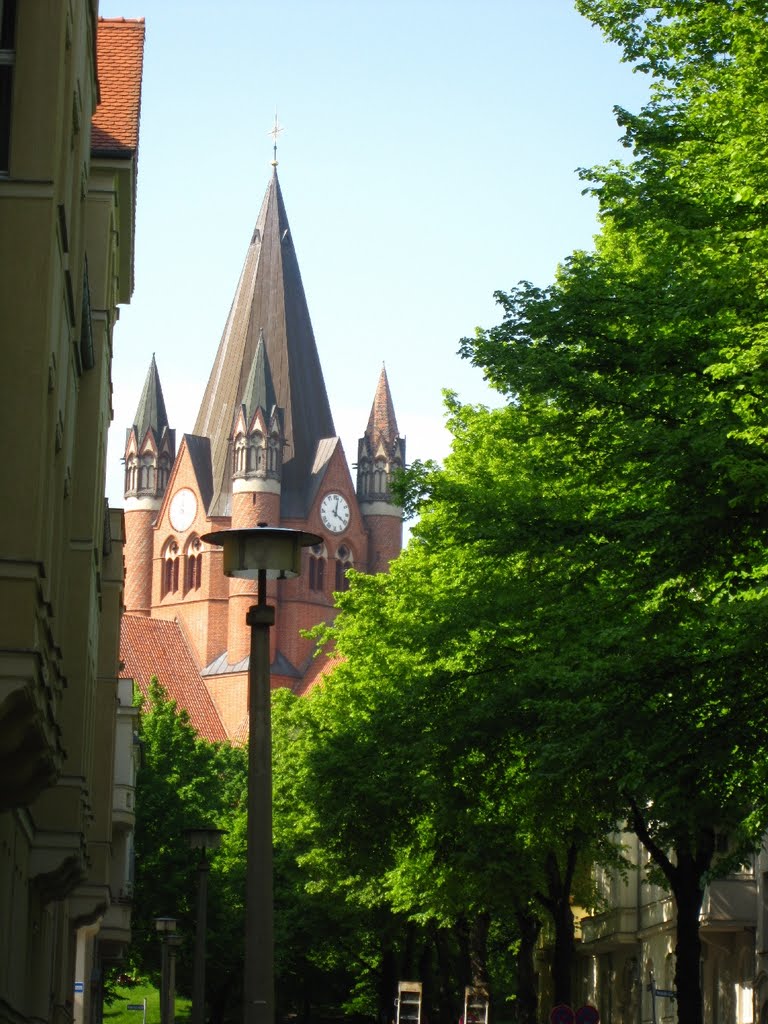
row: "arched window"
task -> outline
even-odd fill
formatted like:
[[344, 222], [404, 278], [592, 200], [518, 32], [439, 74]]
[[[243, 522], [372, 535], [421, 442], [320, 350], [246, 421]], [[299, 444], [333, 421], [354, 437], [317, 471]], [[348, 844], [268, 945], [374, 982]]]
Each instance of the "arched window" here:
[[174, 593], [178, 591], [179, 587], [179, 551], [178, 546], [175, 540], [169, 540], [163, 549], [162, 562], [162, 568], [161, 597], [165, 597], [170, 593]]
[[343, 544], [338, 550], [336, 555], [335, 578], [335, 591], [340, 592], [346, 591], [349, 587], [349, 582], [346, 576], [347, 571], [353, 566], [351, 551]]
[[274, 432], [269, 438], [267, 453], [267, 474], [272, 475], [277, 474], [279, 467], [278, 463], [279, 459], [279, 436]]
[[384, 494], [387, 489], [387, 475], [385, 461], [377, 459], [374, 466], [374, 480], [373, 489], [375, 494]]
[[202, 545], [199, 537], [193, 536], [189, 541], [187, 545], [185, 557], [185, 592], [199, 589], [201, 584], [202, 558]]
[[158, 487], [161, 492], [164, 492], [169, 478], [169, 460], [167, 454], [160, 455], [158, 466]]
[[360, 466], [360, 472], [361, 490], [363, 495], [368, 494], [371, 488], [371, 460], [367, 458], [362, 460]]
[[314, 546], [310, 549], [309, 560], [309, 591], [320, 592], [324, 591], [325, 579], [326, 551], [323, 544]]
[[126, 493], [136, 492], [138, 481], [138, 459], [135, 454], [130, 456], [126, 461], [125, 482], [125, 489]]
[[247, 446], [247, 441], [243, 434], [239, 433], [234, 437], [232, 471], [234, 476], [238, 477], [242, 476], [246, 472]]

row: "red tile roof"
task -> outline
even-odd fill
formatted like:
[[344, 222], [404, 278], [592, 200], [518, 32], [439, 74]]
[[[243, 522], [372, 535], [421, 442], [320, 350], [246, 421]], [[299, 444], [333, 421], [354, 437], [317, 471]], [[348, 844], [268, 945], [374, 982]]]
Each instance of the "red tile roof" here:
[[122, 617], [120, 654], [124, 667], [121, 673], [121, 678], [133, 678], [143, 695], [147, 694], [151, 677], [156, 676], [172, 701], [188, 711], [191, 723], [200, 736], [210, 741], [222, 741], [226, 739], [225, 731], [180, 628], [177, 622], [126, 614]]
[[94, 153], [130, 157], [138, 150], [141, 89], [145, 27], [144, 19], [111, 19], [99, 18], [97, 30], [97, 73], [99, 85], [100, 101], [92, 119], [91, 148]]
[[327, 657], [316, 658], [310, 665], [302, 679], [297, 681], [297, 685], [293, 686], [293, 692], [300, 696], [304, 696], [310, 693], [328, 675], [332, 672], [335, 667], [341, 663], [343, 659], [334, 652]]

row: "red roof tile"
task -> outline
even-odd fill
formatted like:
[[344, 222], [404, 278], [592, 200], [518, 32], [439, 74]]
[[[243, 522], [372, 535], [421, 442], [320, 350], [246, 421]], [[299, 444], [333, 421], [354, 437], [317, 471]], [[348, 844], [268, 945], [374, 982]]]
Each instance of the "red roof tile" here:
[[120, 656], [123, 663], [122, 678], [133, 678], [143, 695], [147, 695], [151, 677], [156, 676], [172, 701], [188, 711], [191, 723], [200, 736], [210, 741], [222, 741], [226, 739], [225, 731], [180, 628], [177, 622], [123, 614], [121, 630]]
[[344, 659], [333, 653], [329, 656], [317, 658], [310, 665], [302, 679], [297, 681], [297, 685], [293, 687], [293, 692], [300, 696], [304, 696], [310, 693]]
[[92, 119], [91, 146], [93, 152], [129, 157], [138, 150], [141, 89], [145, 27], [144, 19], [111, 19], [99, 18], [97, 32], [97, 73], [99, 85], [100, 101]]

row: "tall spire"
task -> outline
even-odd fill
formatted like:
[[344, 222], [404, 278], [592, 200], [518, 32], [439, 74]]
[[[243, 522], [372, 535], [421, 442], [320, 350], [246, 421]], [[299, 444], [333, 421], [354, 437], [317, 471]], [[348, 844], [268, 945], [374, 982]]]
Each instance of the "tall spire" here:
[[357, 495], [361, 502], [380, 502], [391, 503], [391, 480], [394, 472], [405, 467], [405, 440], [400, 438], [390, 390], [385, 368], [383, 366], [378, 381], [366, 430], [358, 445]]
[[164, 399], [154, 354], [153, 354], [136, 413], [133, 425], [126, 431], [125, 462], [125, 482], [124, 495], [126, 499], [136, 497], [159, 501], [163, 496], [175, 455], [175, 431], [169, 428]]
[[398, 428], [385, 367], [382, 366], [366, 430], [366, 434], [373, 439], [382, 437], [386, 438], [389, 445], [398, 435]]
[[138, 439], [140, 443], [144, 440], [148, 429], [152, 429], [158, 442], [162, 434], [163, 429], [168, 427], [168, 423], [165, 405], [154, 353], [150, 365], [139, 402], [133, 425], [138, 435]]
[[287, 517], [303, 516], [309, 503], [308, 485], [317, 444], [321, 439], [336, 436], [296, 255], [275, 169], [267, 189], [246, 256], [245, 261], [193, 432], [210, 438], [214, 488], [209, 514], [226, 515], [231, 505], [231, 470], [228, 449], [235, 412], [245, 392], [259, 338], [263, 337], [268, 364], [271, 369], [277, 406], [283, 410], [286, 447], [283, 464], [281, 514]]

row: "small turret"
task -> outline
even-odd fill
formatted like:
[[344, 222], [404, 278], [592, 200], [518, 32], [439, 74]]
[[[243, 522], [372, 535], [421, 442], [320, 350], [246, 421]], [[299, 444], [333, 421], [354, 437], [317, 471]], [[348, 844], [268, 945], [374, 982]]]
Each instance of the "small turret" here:
[[150, 615], [152, 594], [152, 547], [153, 527], [162, 503], [175, 457], [175, 431], [169, 428], [163, 395], [154, 355], [153, 355], [133, 424], [127, 431], [125, 453], [125, 551], [126, 574], [124, 599], [126, 611]]
[[263, 331], [261, 332], [241, 403], [236, 413], [232, 437], [233, 463], [232, 467], [233, 493], [258, 490], [275, 491], [274, 486], [261, 487], [257, 481], [274, 481], [280, 484], [284, 441], [284, 419], [282, 410], [277, 407], [275, 393], [266, 353]]
[[[264, 336], [261, 329], [240, 404], [236, 408], [231, 438], [232, 451], [231, 524], [233, 529], [253, 528], [261, 524], [280, 525], [280, 510], [283, 452], [285, 443], [284, 414], [277, 404]], [[255, 586], [253, 581], [234, 578], [230, 580], [227, 647], [229, 664], [235, 664], [247, 657], [250, 647], [250, 631], [246, 624], [246, 613], [255, 600]]]
[[164, 495], [175, 456], [175, 431], [169, 429], [164, 400], [154, 355], [153, 354], [133, 425], [126, 431], [124, 496], [126, 500], [133, 498], [142, 498], [157, 502], [157, 509]]
[[396, 471], [405, 467], [405, 440], [400, 437], [385, 368], [382, 367], [366, 431], [358, 443], [357, 495], [360, 508], [368, 526], [370, 537], [368, 568], [370, 572], [386, 571], [390, 561], [397, 557], [402, 547], [402, 510], [392, 496], [392, 480]]

